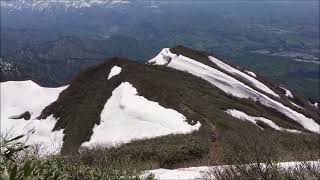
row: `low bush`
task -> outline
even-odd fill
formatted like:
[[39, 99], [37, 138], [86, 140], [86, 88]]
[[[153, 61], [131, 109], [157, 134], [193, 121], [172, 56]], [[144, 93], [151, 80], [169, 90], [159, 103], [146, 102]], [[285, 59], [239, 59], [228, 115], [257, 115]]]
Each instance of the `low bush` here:
[[1, 137], [0, 178], [0, 180], [31, 179], [43, 180], [52, 179], [115, 179], [113, 180], [120, 179], [122, 180], [127, 179], [140, 179], [140, 173], [136, 171], [126, 171], [122, 169], [117, 169], [113, 167], [111, 162], [109, 166], [89, 166], [85, 164], [80, 161], [69, 161], [69, 158], [60, 156], [54, 156], [38, 158], [39, 157], [32, 156], [28, 153], [22, 151], [28, 151], [28, 147], [19, 141], [23, 136], [18, 136], [11, 139], [6, 139], [5, 137]]
[[[203, 173], [203, 178], [207, 180], [211, 179], [218, 180], [254, 180], [259, 179], [266, 180], [299, 179], [313, 180], [320, 179], [320, 162], [315, 162], [313, 161], [319, 159], [319, 143], [315, 143], [318, 136], [309, 134], [297, 134], [280, 132], [267, 129], [263, 130], [256, 129], [246, 129], [244, 128], [240, 135], [234, 132], [230, 133], [225, 132], [222, 137], [224, 153], [224, 164], [234, 164], [229, 166], [219, 166], [213, 167], [208, 171]], [[280, 163], [283, 161], [300, 161], [302, 162]]]
[[117, 167], [121, 168], [129, 166], [129, 165], [142, 170], [150, 169], [155, 168], [170, 168], [174, 165], [180, 163], [185, 163], [202, 157], [208, 153], [209, 149], [208, 144], [201, 139], [200, 135], [196, 134], [181, 134], [179, 135], [169, 135], [152, 139], [138, 140], [122, 145], [118, 147], [112, 147], [108, 148], [99, 147], [88, 149], [86, 148], [81, 150], [78, 158], [82, 159], [81, 161], [89, 165], [103, 165], [107, 163], [113, 162]]

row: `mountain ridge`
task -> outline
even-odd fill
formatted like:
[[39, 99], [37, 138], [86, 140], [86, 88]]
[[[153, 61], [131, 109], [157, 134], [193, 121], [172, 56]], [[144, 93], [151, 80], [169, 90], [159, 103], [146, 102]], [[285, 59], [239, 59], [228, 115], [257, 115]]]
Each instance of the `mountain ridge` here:
[[[100, 145], [111, 143], [130, 144], [132, 140], [150, 141], [154, 138], [167, 138], [163, 135], [180, 134], [194, 138], [196, 142], [201, 144], [199, 152], [190, 156], [189, 160], [178, 160], [176, 165], [184, 161], [197, 161], [201, 164], [207, 163], [204, 157], [217, 158], [221, 155], [213, 155], [225, 152], [218, 149], [223, 145], [230, 145], [230, 141], [225, 140], [237, 134], [248, 138], [246, 132], [253, 132], [265, 133], [266, 137], [276, 136], [279, 140], [275, 142], [283, 149], [290, 154], [296, 152], [282, 144], [283, 138], [295, 137], [311, 139], [309, 142], [317, 144], [315, 140], [318, 135], [317, 128], [319, 124], [319, 111], [312, 105], [303, 105], [309, 103], [305, 100], [297, 105], [304, 109], [299, 111], [297, 107], [291, 104], [290, 100], [294, 100], [295, 95], [288, 97], [286, 91], [279, 91], [275, 84], [273, 89], [280, 96], [264, 95], [262, 99], [246, 98], [237, 97], [232, 91], [242, 92], [242, 89], [229, 89], [229, 91], [209, 79], [194, 74], [194, 72], [177, 68], [179, 64], [188, 61], [199, 63], [206, 68], [200, 71], [194, 71], [199, 73], [210, 72], [215, 72], [228, 78], [219, 82], [227, 85], [231, 82], [239, 81], [239, 87], [245, 87], [247, 93], [253, 92], [257, 95], [264, 93], [254, 90], [252, 85], [243, 83], [240, 78], [209, 61], [207, 54], [180, 46], [165, 50], [171, 53], [170, 57], [160, 60], [165, 63], [161, 65], [152, 64], [153, 58], [146, 65], [124, 58], [111, 58], [100, 64], [91, 67], [79, 73], [68, 86], [59, 89], [53, 88], [49, 91], [54, 91], [55, 96], [35, 108], [31, 108], [25, 105], [15, 111], [10, 111], [14, 106], [10, 105], [10, 101], [18, 101], [11, 103], [16, 104], [22, 99], [18, 93], [24, 83], [14, 88], [16, 93], [9, 97], [1, 98], [3, 106], [1, 110], [6, 127], [21, 122], [25, 123], [25, 119], [13, 120], [8, 117], [31, 111], [30, 127], [39, 125], [32, 137], [38, 137], [41, 132], [42, 123], [50, 123], [43, 134], [56, 138], [63, 145], [58, 148], [63, 155], [76, 153], [83, 148], [94, 148], [94, 142], [100, 142]], [[46, 89], [34, 84], [34, 88], [46, 97]], [[287, 112], [281, 111], [283, 107], [287, 108], [300, 116], [288, 116]], [[280, 108], [275, 109], [263, 103], [276, 101]], [[24, 95], [36, 103], [32, 89]], [[176, 123], [180, 121], [182, 127], [169, 126], [170, 123]], [[1, 87], [6, 87], [15, 82], [4, 82]], [[314, 129], [307, 124], [311, 121], [306, 119], [311, 119]], [[303, 117], [307, 120], [294, 119], [294, 117]], [[211, 66], [209, 67], [200, 61], [204, 60]], [[169, 112], [173, 113], [177, 116], [166, 116]], [[156, 134], [157, 130], [150, 130], [153, 128], [159, 128], [159, 134]], [[199, 61], [196, 56], [207, 58]], [[116, 66], [117, 71], [110, 74]], [[141, 108], [137, 105], [133, 103], [141, 103]], [[148, 109], [149, 105], [157, 109]], [[112, 129], [119, 129], [116, 134]], [[294, 144], [299, 142], [289, 141]], [[184, 66], [190, 69], [194, 67]], [[9, 99], [14, 96], [18, 98]], [[177, 146], [184, 145], [178, 143]]]

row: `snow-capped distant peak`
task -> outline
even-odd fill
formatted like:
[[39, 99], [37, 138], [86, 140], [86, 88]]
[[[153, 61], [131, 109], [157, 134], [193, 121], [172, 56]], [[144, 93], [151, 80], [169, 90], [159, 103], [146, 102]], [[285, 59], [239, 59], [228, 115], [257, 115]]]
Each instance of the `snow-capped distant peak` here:
[[108, 76], [108, 80], [112, 78], [112, 77], [117, 75], [120, 74], [121, 70], [122, 70], [122, 68], [118, 66], [113, 66], [110, 71], [110, 72]]
[[127, 0], [17, 0], [3, 1], [1, 0], [1, 6], [7, 8], [14, 10], [19, 10], [25, 8], [31, 8], [35, 10], [46, 10], [51, 8], [52, 7], [62, 7], [67, 9], [70, 8], [86, 8], [94, 6], [112, 6], [118, 4], [127, 4], [131, 2]]

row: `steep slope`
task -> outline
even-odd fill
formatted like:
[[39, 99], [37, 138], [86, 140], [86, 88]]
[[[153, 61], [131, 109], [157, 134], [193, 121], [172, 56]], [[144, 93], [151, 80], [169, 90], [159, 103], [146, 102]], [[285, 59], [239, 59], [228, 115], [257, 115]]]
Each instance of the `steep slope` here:
[[[311, 117], [317, 121], [320, 117], [320, 112], [318, 108], [314, 108], [306, 99], [302, 98], [299, 94], [290, 92], [291, 94], [295, 95], [291, 97], [287, 95], [287, 91], [280, 85], [275, 84], [264, 77], [259, 75], [257, 76], [254, 72], [254, 77], [257, 81], [253, 83], [250, 83], [249, 77], [243, 77], [246, 76], [241, 73], [243, 72], [247, 73], [251, 71], [249, 71], [240, 67], [236, 65], [232, 65], [224, 63], [217, 59], [215, 55], [207, 53], [208, 52], [194, 50], [183, 46], [177, 46], [169, 50], [178, 55], [183, 55], [197, 61], [214, 68], [240, 81], [255, 90], [270, 97], [270, 98], [280, 102], [284, 105], [287, 106], [296, 111], [306, 115], [306, 116]], [[268, 88], [266, 92], [262, 91], [256, 86], [261, 83], [263, 84], [263, 89]], [[267, 91], [278, 94], [277, 95], [281, 96], [281, 99], [271, 96]], [[216, 63], [220, 61], [220, 64], [222, 64], [230, 69], [228, 70], [225, 68], [220, 68]], [[229, 71], [237, 72], [240, 76]], [[215, 62], [212, 62], [212, 59], [215, 59]], [[301, 107], [297, 109], [297, 105]]]
[[[245, 84], [239, 80], [231, 76], [224, 72], [201, 63], [195, 60], [182, 55], [178, 55], [171, 53], [169, 49], [164, 49], [158, 56], [153, 59], [149, 61], [149, 64], [161, 65], [165, 65], [168, 67], [179, 70], [184, 71], [199, 77], [209, 82], [223, 91], [236, 97], [249, 99], [255, 102], [258, 102], [266, 107], [271, 108], [285, 115], [291, 119], [296, 121], [302, 125], [305, 128], [313, 132], [319, 133], [320, 126], [311, 118], [309, 118], [304, 115], [293, 110], [277, 101], [272, 99], [265, 94], [263, 94], [253, 89]], [[266, 86], [260, 82], [248, 76], [240, 71], [235, 69], [211, 56], [208, 56], [208, 59], [216, 65], [229, 73], [234, 74], [243, 79], [250, 82], [254, 86], [261, 90], [269, 93], [279, 97], [279, 95], [277, 95], [270, 89]]]
[[[63, 152], [76, 151], [82, 143], [89, 140], [93, 133], [92, 129], [95, 125], [99, 125], [102, 118], [101, 113], [105, 104], [112, 95], [113, 90], [119, 87], [123, 82], [127, 82], [137, 89], [138, 94], [152, 101], [157, 102], [163, 107], [173, 109], [183, 114], [188, 120], [194, 124], [199, 121], [205, 124], [213, 118], [203, 113], [203, 107], [212, 106], [215, 102], [217, 97], [226, 97], [223, 101], [223, 107], [216, 108], [223, 110], [232, 108], [239, 109], [239, 106], [250, 106], [240, 108], [246, 112], [254, 106], [258, 106], [261, 110], [255, 110], [259, 112], [264, 111], [271, 115], [264, 115], [268, 117], [276, 116], [276, 118], [269, 118], [283, 126], [303, 130], [302, 126], [311, 131], [317, 132], [317, 124], [310, 118], [298, 113], [297, 114], [305, 118], [306, 123], [302, 123], [298, 121], [299, 119], [280, 120], [278, 113], [274, 112], [269, 109], [246, 100], [242, 100], [249, 105], [243, 105], [243, 103], [235, 103], [236, 99], [229, 97], [220, 89], [214, 86], [210, 83], [200, 78], [187, 73], [169, 69], [164, 67], [144, 65], [121, 59], [113, 59], [106, 62], [81, 73], [71, 84], [70, 88], [63, 92], [58, 100], [44, 110], [40, 118], [45, 118], [52, 114], [59, 119], [54, 130], [64, 129], [65, 133], [65, 145], [62, 150]], [[121, 71], [119, 74], [109, 79], [107, 73], [112, 71], [115, 66], [120, 67]], [[257, 92], [249, 88], [247, 97], [251, 96], [250, 91], [254, 92], [256, 96], [263, 97], [269, 101], [275, 102], [265, 95], [261, 95]], [[233, 78], [227, 75], [222, 77], [221, 81], [226, 81], [222, 78], [229, 79]], [[239, 89], [232, 87], [229, 92], [237, 92]], [[86, 109], [80, 112], [77, 109]], [[212, 96], [213, 91], [216, 95]], [[297, 113], [290, 109], [293, 113]], [[75, 121], [77, 125], [74, 127]], [[237, 97], [242, 99], [242, 96]], [[216, 69], [209, 69], [213, 71]]]
[[[147, 64], [142, 64], [122, 58], [113, 58], [81, 72], [68, 86], [62, 91], [56, 101], [52, 98], [52, 104], [45, 103], [41, 106], [43, 110], [39, 116], [38, 109], [32, 116], [30, 122], [48, 122], [50, 118], [54, 123], [53, 132], [63, 132], [63, 141], [61, 154], [76, 153], [81, 146], [90, 148], [96, 145], [114, 145], [128, 143], [136, 139], [153, 138], [173, 134], [189, 134], [202, 144], [199, 153], [193, 154], [191, 159], [202, 157], [218, 158], [224, 151], [219, 150], [223, 144], [230, 145], [230, 141], [225, 140], [236, 134], [246, 137], [248, 132], [261, 132], [268, 136], [277, 136], [277, 143], [282, 143], [284, 137], [293, 137], [310, 138], [310, 143], [317, 144], [314, 139], [319, 131], [319, 111], [314, 107], [304, 106], [301, 102], [302, 109], [290, 104], [288, 97], [281, 93], [280, 87], [269, 82], [258, 76], [254, 77], [248, 76], [240, 69], [235, 68], [216, 59], [211, 55], [179, 46], [171, 49], [165, 49]], [[17, 103], [1, 106], [1, 112], [8, 112], [4, 117], [8, 123], [15, 122], [10, 117], [22, 114], [26, 111], [30, 111], [28, 106], [20, 105], [26, 102]], [[11, 88], [6, 88], [9, 82], [4, 82], [1, 96], [6, 96], [5, 92]], [[19, 107], [19, 111], [10, 112], [8, 108]], [[286, 151], [290, 151], [287, 146], [281, 145]], [[175, 162], [185, 161], [183, 157]], [[26, 120], [19, 119], [18, 121], [26, 122]], [[21, 95], [16, 92], [18, 99]], [[294, 142], [289, 143], [300, 143], [300, 141]], [[38, 93], [35, 91], [30, 94]], [[303, 146], [307, 148], [311, 146]]]
[[[62, 131], [57, 131], [53, 132], [52, 130], [56, 122], [55, 118], [49, 117], [46, 120], [40, 121], [36, 119], [44, 108], [57, 99], [60, 92], [61, 92], [68, 87], [52, 88], [44, 88], [31, 81], [23, 81], [19, 82], [9, 81], [1, 84], [1, 136], [17, 136], [27, 134], [29, 135], [23, 138], [31, 144], [40, 144], [44, 149], [43, 153], [58, 153], [63, 142], [63, 135]], [[24, 112], [30, 113], [30, 117], [19, 118]]]
[[[133, 87], [137, 89], [139, 95], [140, 95], [151, 101], [158, 102], [161, 106], [179, 111], [179, 106], [183, 106], [183, 100], [176, 94], [182, 91], [186, 88], [183, 84], [185, 76], [168, 69], [144, 65], [123, 59], [112, 59], [106, 62], [81, 73], [73, 82], [67, 90], [61, 93], [60, 98], [54, 103], [46, 108], [43, 112], [40, 118], [45, 118], [52, 114], [59, 119], [54, 129], [65, 129], [65, 145], [62, 151], [75, 151], [85, 141], [89, 141], [92, 134], [92, 129], [95, 124], [100, 124], [100, 115], [107, 101], [111, 100], [113, 96], [112, 95], [114, 90], [121, 87], [120, 85], [124, 82], [130, 83]], [[116, 66], [121, 67], [121, 72], [108, 80], [109, 72]], [[183, 114], [189, 119], [191, 119], [189, 114]], [[171, 82], [167, 82], [167, 79], [171, 79], [174, 78]], [[76, 111], [80, 108], [85, 110], [83, 111]], [[197, 77], [193, 81], [197, 83]], [[128, 101], [130, 99], [125, 98], [124, 101]], [[193, 78], [190, 74], [188, 78]], [[73, 150], [69, 150], [68, 148], [74, 148]], [[174, 82], [182, 82], [177, 84]], [[196, 124], [196, 119], [193, 124]], [[146, 112], [143, 113], [147, 116]], [[77, 122], [76, 126], [74, 122]]]

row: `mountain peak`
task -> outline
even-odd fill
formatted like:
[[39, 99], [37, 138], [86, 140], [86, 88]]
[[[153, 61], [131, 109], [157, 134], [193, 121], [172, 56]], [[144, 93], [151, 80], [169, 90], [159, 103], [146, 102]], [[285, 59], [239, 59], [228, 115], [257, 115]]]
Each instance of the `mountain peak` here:
[[[8, 91], [15, 92], [16, 100], [34, 98], [34, 91], [45, 96], [47, 91], [54, 94], [49, 100], [37, 103], [32, 99], [38, 106], [31, 108], [24, 106], [12, 108], [10, 103], [2, 103], [1, 112], [7, 112], [2, 115], [7, 124], [24, 123], [22, 119], [12, 121], [9, 117], [19, 115], [27, 111], [31, 114], [30, 123], [35, 126], [39, 122], [35, 118], [42, 119], [41, 123], [51, 123], [46, 127], [52, 127], [54, 131], [43, 132], [38, 128], [35, 137], [40, 133], [48, 134], [48, 137], [55, 136], [62, 145], [61, 153], [65, 154], [77, 152], [81, 146], [91, 147], [95, 144], [116, 144], [127, 143], [135, 139], [149, 138], [179, 133], [190, 133], [198, 130], [202, 139], [207, 139], [219, 137], [220, 131], [218, 124], [239, 123], [245, 121], [262, 130], [267, 128], [284, 133], [319, 133], [320, 113], [314, 106], [299, 102], [295, 100], [295, 95], [288, 97], [285, 91], [278, 91], [276, 87], [281, 88], [276, 85], [266, 84], [257, 77], [252, 77], [243, 70], [235, 68], [205, 52], [197, 51], [181, 46], [170, 48], [165, 48], [154, 58], [143, 64], [124, 58], [117, 57], [109, 59], [102, 63], [91, 67], [79, 73], [68, 86], [60, 88], [50, 88], [34, 87], [22, 94], [18, 93], [19, 89], [28, 89], [9, 85], [9, 82], [4, 82], [2, 87], [8, 87]], [[17, 132], [23, 131], [22, 126], [17, 126]]]

